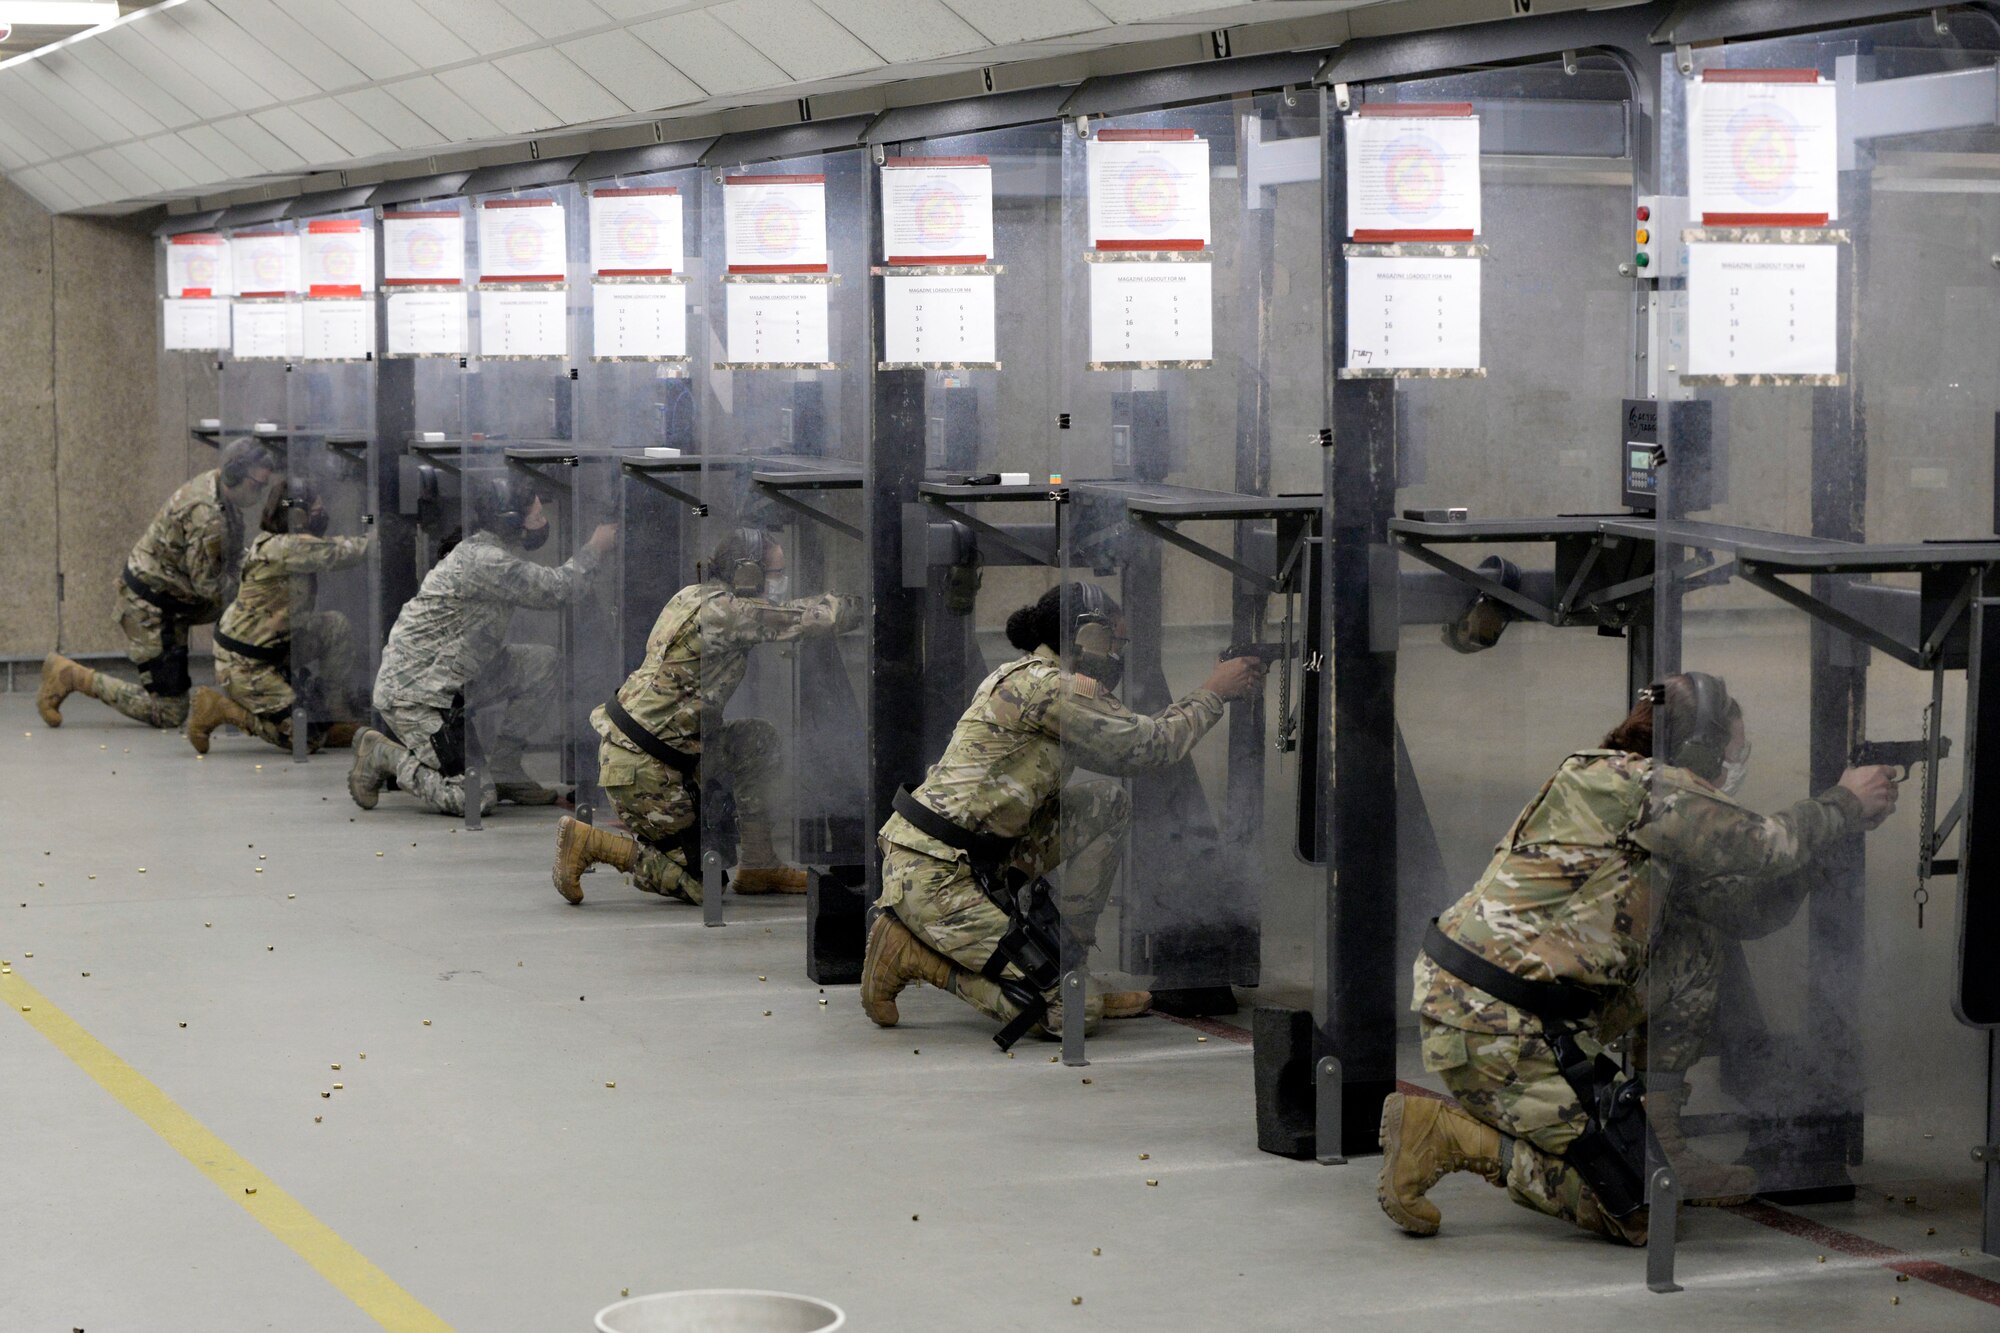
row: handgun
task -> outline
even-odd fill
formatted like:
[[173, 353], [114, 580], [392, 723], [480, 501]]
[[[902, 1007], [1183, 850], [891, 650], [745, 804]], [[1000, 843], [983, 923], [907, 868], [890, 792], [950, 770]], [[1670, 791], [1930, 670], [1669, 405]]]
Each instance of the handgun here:
[[1249, 642], [1230, 646], [1221, 652], [1218, 661], [1228, 661], [1244, 657], [1254, 657], [1260, 659], [1267, 667], [1297, 655], [1299, 651], [1299, 645], [1295, 643], [1289, 646], [1281, 642]]
[[[1898, 742], [1864, 741], [1854, 747], [1851, 757], [1850, 767], [1884, 765], [1899, 769], [1898, 782], [1905, 781], [1914, 767], [1930, 759], [1928, 742], [1924, 740]], [[1951, 737], [1940, 735], [1937, 759], [1942, 760], [1948, 758], [1951, 751]]]

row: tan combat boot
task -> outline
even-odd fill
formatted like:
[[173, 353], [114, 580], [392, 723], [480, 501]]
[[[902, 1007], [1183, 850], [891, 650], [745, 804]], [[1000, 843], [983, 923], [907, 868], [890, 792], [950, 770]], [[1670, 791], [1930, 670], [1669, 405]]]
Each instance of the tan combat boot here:
[[385, 784], [395, 776], [396, 755], [402, 748], [381, 732], [364, 727], [353, 738], [353, 759], [348, 778], [348, 788], [353, 801], [364, 810], [374, 809]]
[[552, 881], [559, 894], [571, 904], [579, 904], [584, 900], [579, 877], [588, 866], [599, 862], [605, 863], [622, 872], [631, 872], [637, 864], [639, 845], [635, 840], [594, 827], [565, 814], [558, 821], [556, 852], [552, 870]]
[[95, 696], [95, 672], [59, 654], [51, 653], [44, 658], [37, 704], [39, 714], [46, 725], [54, 729], [63, 725], [59, 707], [68, 694], [75, 692]]
[[736, 893], [745, 895], [778, 894], [802, 894], [807, 891], [808, 877], [804, 869], [783, 864], [776, 854], [769, 824], [762, 819], [740, 821], [738, 863], [732, 875], [731, 886]]
[[1724, 1165], [1689, 1148], [1680, 1117], [1689, 1090], [1683, 1087], [1645, 1096], [1647, 1121], [1675, 1175], [1684, 1203], [1697, 1207], [1727, 1207], [1749, 1202], [1757, 1189], [1756, 1171], [1742, 1164]]
[[205, 686], [194, 689], [186, 736], [199, 755], [209, 753], [211, 733], [220, 726], [232, 725], [249, 735], [253, 724], [250, 715], [241, 705], [220, 691]]
[[1395, 1093], [1386, 1098], [1381, 1119], [1380, 1140], [1384, 1155], [1377, 1190], [1378, 1203], [1394, 1223], [1411, 1235], [1434, 1236], [1442, 1222], [1438, 1209], [1423, 1196], [1446, 1174], [1457, 1171], [1474, 1171], [1495, 1185], [1504, 1184], [1499, 1131], [1471, 1117], [1455, 1104], [1431, 1098]]
[[895, 998], [911, 981], [919, 981], [949, 991], [955, 964], [919, 941], [890, 910], [879, 913], [869, 933], [859, 993], [865, 1014], [880, 1027], [894, 1027], [900, 1020]]
[[1109, 992], [1102, 995], [1103, 1009], [1103, 1019], [1127, 1019], [1141, 1016], [1150, 1011], [1152, 1004], [1152, 992], [1142, 991]]

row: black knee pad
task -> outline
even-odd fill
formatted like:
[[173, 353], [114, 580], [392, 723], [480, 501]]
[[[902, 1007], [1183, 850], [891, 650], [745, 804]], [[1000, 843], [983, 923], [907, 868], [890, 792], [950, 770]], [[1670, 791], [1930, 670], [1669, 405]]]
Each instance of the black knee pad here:
[[143, 688], [151, 695], [174, 698], [186, 696], [191, 690], [191, 679], [188, 647], [183, 643], [168, 649], [160, 656], [138, 665], [138, 671]]

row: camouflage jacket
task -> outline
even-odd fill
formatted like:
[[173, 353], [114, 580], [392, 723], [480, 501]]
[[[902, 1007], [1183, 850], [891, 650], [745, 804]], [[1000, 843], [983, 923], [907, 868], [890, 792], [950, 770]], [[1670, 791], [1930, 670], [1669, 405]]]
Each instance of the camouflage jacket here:
[[469, 535], [427, 574], [417, 594], [403, 606], [384, 647], [375, 696], [447, 709], [454, 695], [491, 665], [502, 648], [515, 608], [553, 609], [583, 597], [601, 558], [587, 545], [560, 568], [538, 565], [508, 550], [498, 535], [482, 530]]
[[[719, 725], [723, 709], [745, 677], [752, 650], [759, 644], [791, 641], [815, 632], [838, 633], [855, 627], [859, 621], [859, 599], [829, 594], [779, 603], [735, 593], [725, 583], [712, 580], [684, 588], [667, 602], [649, 635], [643, 661], [618, 689], [617, 700], [633, 719], [676, 750], [700, 754], [704, 720]], [[637, 755], [644, 752], [610, 721], [601, 705], [591, 713], [591, 725], [602, 738]]]
[[157, 513], [127, 559], [128, 566], [142, 582], [165, 595], [196, 608], [195, 623], [212, 623], [227, 604], [242, 554], [244, 530], [241, 514], [222, 494], [219, 468], [201, 473], [178, 488]]
[[[1673, 922], [1693, 922], [1740, 938], [1758, 933], [1759, 900], [1771, 895], [1797, 903], [1785, 886], [1831, 843], [1862, 828], [1860, 802], [1838, 786], [1771, 817], [1750, 811], [1691, 773], [1623, 752], [1589, 751], [1570, 756], [1519, 816], [1476, 887], [1440, 916], [1443, 933], [1495, 964], [1527, 979], [1576, 983], [1604, 993], [1599, 1012], [1632, 1009], [1626, 995], [1643, 980], [1657, 909], [1668, 908]], [[1520, 1032], [1537, 1021], [1442, 970], [1421, 953], [1414, 969], [1414, 1010], [1442, 1024], [1476, 1032]], [[1654, 901], [1656, 867], [1671, 902]]]
[[[1166, 766], [1183, 759], [1224, 714], [1223, 700], [1211, 690], [1197, 690], [1153, 716], [1138, 715], [1087, 677], [1065, 673], [1053, 651], [1040, 647], [1035, 653], [999, 667], [982, 682], [942, 755], [912, 795], [922, 804], [963, 829], [978, 834], [1017, 839], [1025, 835], [1036, 812], [1056, 799], [1074, 767], [1120, 776]], [[883, 840], [947, 861], [965, 854], [922, 833], [897, 814], [880, 830]]]
[[348, 567], [364, 560], [373, 543], [373, 535], [326, 538], [304, 533], [277, 534], [261, 531], [252, 541], [244, 559], [239, 590], [218, 626], [219, 632], [244, 643], [260, 646], [278, 645], [289, 637], [294, 595], [292, 577]]

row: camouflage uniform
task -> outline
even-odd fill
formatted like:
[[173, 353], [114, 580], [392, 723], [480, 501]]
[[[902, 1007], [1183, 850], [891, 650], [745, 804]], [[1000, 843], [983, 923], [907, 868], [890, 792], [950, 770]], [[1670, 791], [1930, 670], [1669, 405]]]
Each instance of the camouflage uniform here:
[[492, 773], [517, 773], [526, 744], [544, 732], [555, 710], [560, 661], [552, 646], [506, 644], [505, 636], [516, 608], [553, 609], [583, 597], [602, 558], [586, 545], [561, 567], [544, 567], [508, 551], [498, 535], [484, 530], [472, 533], [428, 573], [417, 594], [403, 607], [387, 640], [373, 691], [373, 706], [408, 753], [397, 758], [397, 784], [433, 810], [455, 815], [464, 813], [463, 769], [445, 773], [435, 742], [457, 695], [463, 694], [467, 711], [505, 705], [505, 711], [488, 759]]
[[[1066, 865], [1058, 892], [1064, 924], [1087, 950], [1120, 864], [1131, 803], [1121, 781], [1092, 778], [1065, 785], [1075, 765], [1117, 776], [1168, 766], [1184, 758], [1224, 714], [1222, 698], [1200, 689], [1151, 717], [1134, 713], [1090, 679], [1065, 673], [1056, 654], [1046, 648], [998, 668], [982, 682], [943, 754], [913, 794], [917, 801], [969, 833], [1019, 840], [1011, 866], [1034, 878]], [[987, 1016], [1006, 1024], [1021, 1011], [997, 983], [978, 974], [1010, 926], [1007, 916], [976, 886], [967, 854], [929, 837], [898, 815], [892, 815], [879, 834], [883, 854], [881, 907], [892, 911], [920, 940], [968, 970], [954, 975], [954, 992]], [[1047, 1028], [1060, 1030], [1060, 1003], [1052, 1005]], [[1093, 1020], [1102, 1005], [1093, 995], [1085, 1020]]]
[[351, 627], [338, 611], [293, 613], [294, 578], [353, 566], [367, 557], [374, 536], [324, 538], [305, 533], [258, 533], [244, 558], [239, 592], [217, 626], [218, 634], [256, 647], [285, 648], [305, 678], [295, 683], [293, 665], [281, 666], [237, 653], [217, 641], [214, 658], [219, 687], [252, 715], [254, 735], [281, 748], [291, 745], [291, 711], [298, 698], [294, 683], [307, 686], [306, 709], [318, 724], [355, 711], [343, 693], [331, 699], [324, 696], [325, 684], [342, 691], [352, 675]]
[[[649, 635], [644, 660], [620, 687], [616, 698], [632, 719], [674, 750], [701, 758], [705, 726], [718, 743], [701, 770], [712, 780], [730, 783], [738, 815], [746, 821], [768, 819], [770, 786], [780, 760], [778, 731], [763, 719], [721, 720], [724, 708], [744, 679], [752, 650], [759, 644], [791, 641], [811, 633], [839, 633], [858, 624], [860, 601], [831, 594], [776, 604], [757, 596], [739, 594], [717, 579], [683, 588], [666, 604]], [[600, 737], [600, 783], [625, 824], [642, 845], [632, 878], [638, 888], [699, 903], [702, 897], [700, 874], [690, 872], [683, 851], [666, 846], [693, 821], [692, 799], [680, 773], [644, 752], [614, 724], [600, 705], [589, 720]]]
[[[1729, 942], [1774, 930], [1794, 913], [1807, 888], [1806, 865], [1831, 844], [1862, 828], [1860, 802], [1838, 786], [1773, 817], [1758, 816], [1689, 772], [1624, 752], [1590, 751], [1571, 756], [1519, 817], [1477, 886], [1439, 918], [1442, 932], [1487, 960], [1526, 979], [1577, 984], [1600, 991], [1604, 1000], [1578, 1036], [1592, 1054], [1630, 1034], [1637, 1068], [1670, 1076], [1686, 1072], [1701, 1055], [1715, 1011], [1721, 968]], [[1585, 1111], [1562, 1074], [1539, 1020], [1442, 970], [1425, 953], [1415, 963], [1413, 1010], [1421, 1015], [1422, 1057], [1471, 1114], [1516, 1140], [1505, 1185], [1516, 1202], [1615, 1239], [1642, 1245], [1647, 1213], [1612, 1219], [1562, 1155], [1587, 1127]]]
[[189, 714], [188, 652], [190, 627], [215, 622], [228, 600], [242, 552], [244, 533], [242, 516], [223, 494], [219, 469], [211, 469], [184, 483], [164, 504], [130, 554], [125, 570], [174, 609], [165, 609], [133, 592], [122, 574], [116, 591], [120, 628], [126, 639], [128, 657], [139, 670], [141, 685], [98, 674], [96, 696], [130, 718], [164, 730], [181, 726]]

